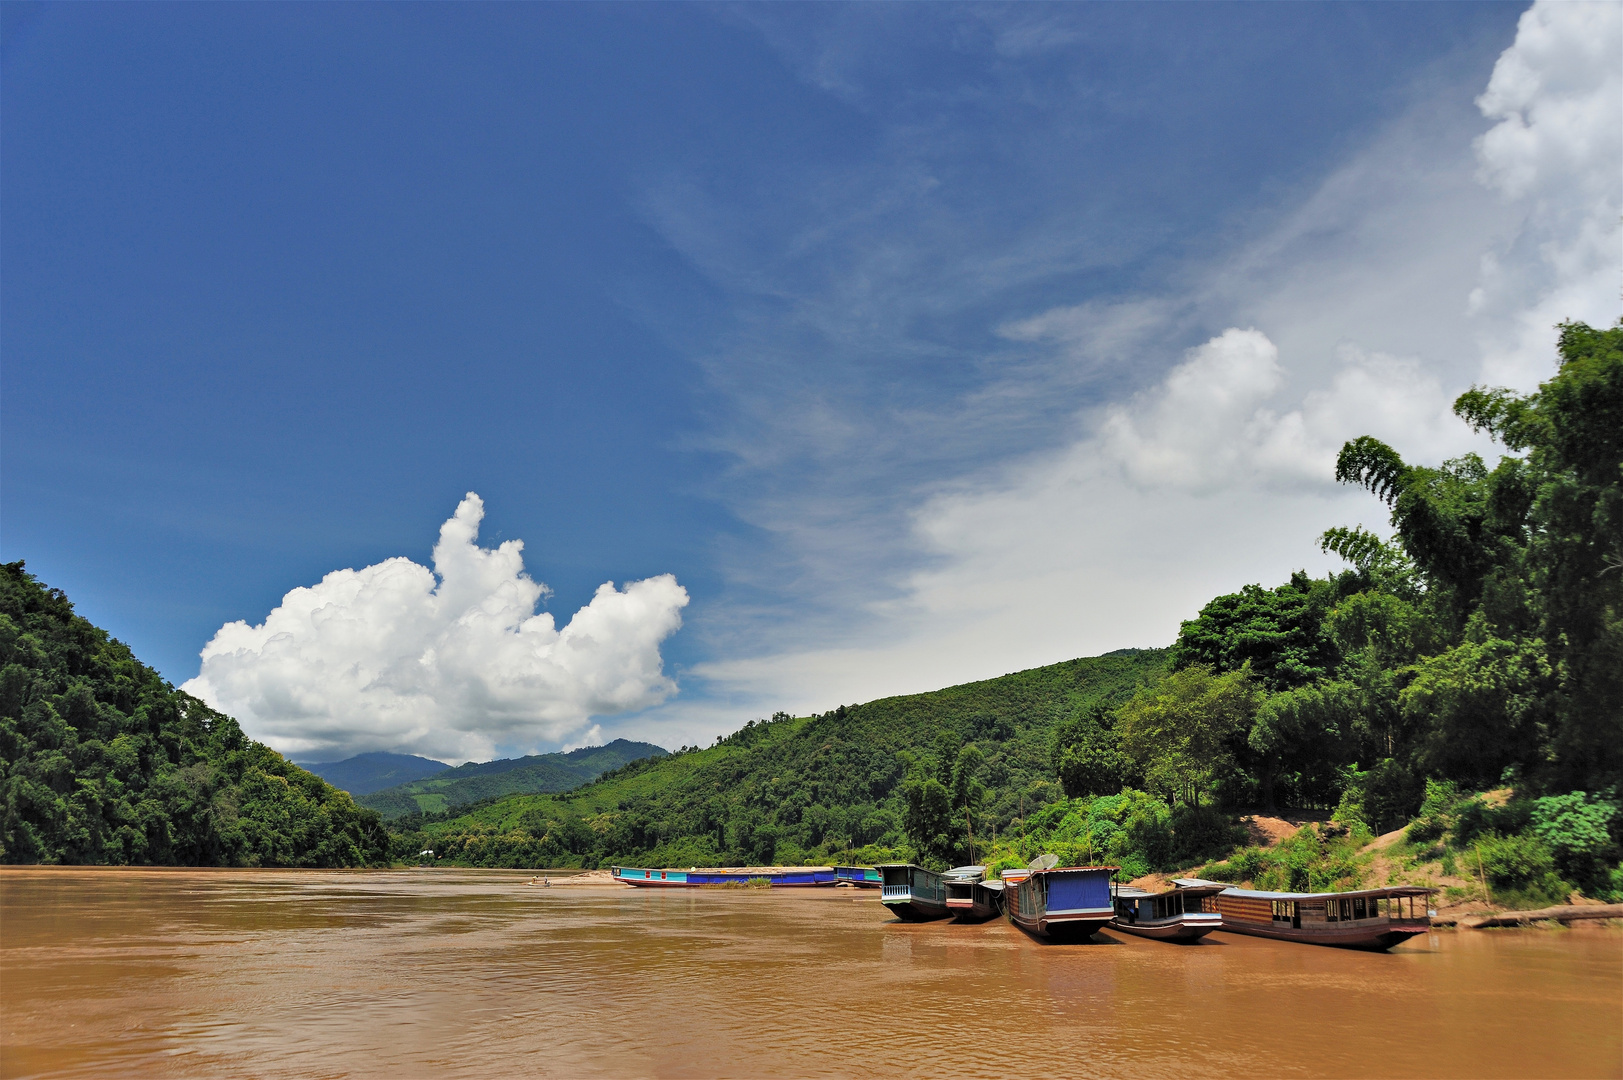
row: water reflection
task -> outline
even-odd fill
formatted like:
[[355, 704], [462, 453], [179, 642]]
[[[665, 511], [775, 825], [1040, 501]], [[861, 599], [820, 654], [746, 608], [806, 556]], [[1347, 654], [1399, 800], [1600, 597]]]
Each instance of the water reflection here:
[[1106, 934], [1093, 946], [1045, 946], [999, 920], [976, 926], [895, 923], [870, 894], [845, 890], [640, 892], [619, 887], [532, 889], [521, 872], [328, 872], [12, 870], [0, 872], [0, 1074], [7, 1076], [189, 1076], [648, 1075], [920, 1073], [1151, 1074], [1273, 1075], [1586, 1076], [1623, 1074], [1623, 934], [1613, 929], [1431, 935], [1382, 956], [1222, 935], [1188, 947]]

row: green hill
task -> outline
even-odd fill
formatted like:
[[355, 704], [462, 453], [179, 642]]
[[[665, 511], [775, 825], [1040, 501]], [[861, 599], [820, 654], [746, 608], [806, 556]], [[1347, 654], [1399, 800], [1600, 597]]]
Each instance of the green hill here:
[[641, 758], [666, 756], [667, 751], [655, 744], [618, 739], [605, 746], [582, 748], [565, 753], [554, 753], [448, 767], [432, 775], [362, 795], [357, 802], [378, 811], [386, 820], [421, 813], [438, 813], [508, 794], [562, 792], [593, 780], [601, 774]]
[[[911, 858], [938, 865], [966, 858], [1015, 865], [1044, 849], [1066, 859], [1118, 861], [1124, 875], [1188, 867], [1236, 846], [1236, 809], [1281, 804], [1333, 811], [1334, 828], [1356, 837], [1388, 832], [1413, 819], [1412, 855], [1452, 859], [1477, 842], [1479, 884], [1555, 903], [1577, 885], [1596, 896], [1623, 896], [1623, 453], [1623, 324], [1602, 330], [1571, 322], [1560, 326], [1558, 371], [1533, 394], [1477, 386], [1456, 399], [1455, 414], [1505, 449], [1495, 465], [1472, 453], [1431, 466], [1405, 461], [1398, 449], [1366, 435], [1343, 444], [1334, 478], [1364, 488], [1390, 511], [1391, 540], [1359, 527], [1328, 527], [1319, 542], [1349, 567], [1317, 580], [1300, 571], [1272, 589], [1254, 583], [1207, 603], [1166, 652], [1122, 652], [943, 690], [749, 725], [712, 747], [625, 766], [568, 795], [520, 797], [399, 823], [395, 844], [476, 865], [722, 864]], [[1304, 844], [1271, 862], [1238, 855], [1225, 873], [1299, 887], [1357, 877], [1339, 855]], [[1500, 809], [1469, 794], [1510, 788]]]
[[464, 811], [395, 821], [397, 852], [432, 847], [444, 857], [474, 865], [557, 866], [646, 861], [656, 865], [743, 864], [883, 856], [903, 846], [904, 781], [912, 767], [937, 767], [972, 745], [984, 761], [980, 773], [990, 793], [976, 814], [977, 828], [1006, 831], [1014, 820], [1061, 795], [1050, 763], [1054, 725], [1094, 706], [1123, 702], [1140, 686], [1159, 679], [1165, 665], [1165, 650], [1123, 650], [1106, 656], [1076, 660], [929, 693], [889, 698], [806, 717], [753, 722], [709, 748], [684, 748], [665, 758], [633, 762], [567, 794], [512, 796]]
[[331, 762], [317, 762], [299, 761], [295, 763], [355, 797], [425, 778], [452, 768], [448, 763], [416, 756], [384, 752], [370, 752]]
[[386, 861], [388, 838], [376, 814], [358, 807], [350, 796], [244, 735], [235, 721], [176, 689], [105, 632], [76, 614], [64, 593], [43, 586], [19, 561], [0, 566], [0, 860], [6, 863], [129, 864], [235, 866], [358, 866]]

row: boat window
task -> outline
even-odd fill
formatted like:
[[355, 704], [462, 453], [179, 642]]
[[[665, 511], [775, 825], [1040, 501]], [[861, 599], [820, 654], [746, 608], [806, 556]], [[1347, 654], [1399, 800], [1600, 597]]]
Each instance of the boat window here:
[[1353, 899], [1353, 919], [1363, 919], [1367, 917], [1367, 899], [1363, 897], [1358, 897]]

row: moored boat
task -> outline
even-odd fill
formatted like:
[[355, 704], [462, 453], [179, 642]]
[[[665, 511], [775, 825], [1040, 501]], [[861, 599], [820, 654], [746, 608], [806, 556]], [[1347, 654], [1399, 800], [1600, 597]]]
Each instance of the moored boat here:
[[881, 877], [878, 869], [874, 867], [863, 867], [837, 866], [833, 869], [838, 883], [851, 885], [861, 888], [881, 888]]
[[[1215, 895], [1215, 906], [1223, 918], [1223, 930], [1255, 936], [1348, 948], [1382, 951], [1430, 930], [1429, 897], [1437, 890], [1419, 886], [1395, 886], [1339, 892], [1305, 893], [1247, 890], [1225, 885]], [[1222, 885], [1200, 879], [1174, 879], [1182, 887]]]
[[1226, 887], [1216, 883], [1199, 885], [1175, 885], [1172, 889], [1157, 893], [1123, 885], [1115, 886], [1113, 894], [1115, 914], [1110, 927], [1134, 935], [1161, 940], [1194, 941], [1223, 926], [1223, 916], [1217, 911], [1215, 896]]
[[1004, 871], [1002, 877], [1005, 887], [1005, 911], [1012, 922], [1029, 932], [1058, 941], [1081, 941], [1090, 937], [1114, 918], [1110, 887], [1112, 876], [1119, 867], [1105, 866], [1057, 868], [1055, 855], [1044, 855], [1035, 860], [1029, 869]]
[[997, 888], [990, 888], [984, 878], [985, 870], [983, 866], [957, 867], [943, 875], [947, 908], [957, 922], [980, 922], [997, 915], [1001, 902], [1001, 882], [996, 883]]
[[612, 870], [612, 879], [638, 887], [697, 887], [749, 883], [763, 881], [770, 887], [802, 887], [833, 886], [837, 881], [833, 867], [774, 867], [728, 868], [652, 869], [615, 866]]
[[905, 921], [923, 921], [945, 917], [947, 913], [945, 884], [941, 875], [912, 864], [886, 864], [876, 867], [881, 876], [881, 901], [899, 918]]

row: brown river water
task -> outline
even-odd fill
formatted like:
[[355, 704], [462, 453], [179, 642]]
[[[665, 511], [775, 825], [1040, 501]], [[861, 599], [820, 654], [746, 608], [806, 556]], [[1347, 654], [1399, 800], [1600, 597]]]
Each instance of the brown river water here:
[[902, 1074], [1069, 1076], [1623, 1076], [1623, 931], [1613, 928], [1435, 933], [1381, 955], [1218, 934], [1186, 947], [1103, 932], [1094, 944], [1047, 946], [1008, 925], [901, 924], [889, 918], [873, 890], [636, 890], [618, 886], [531, 888], [529, 872], [436, 870], [382, 872], [0, 869], [0, 1076], [236, 1077], [783, 1076]]

